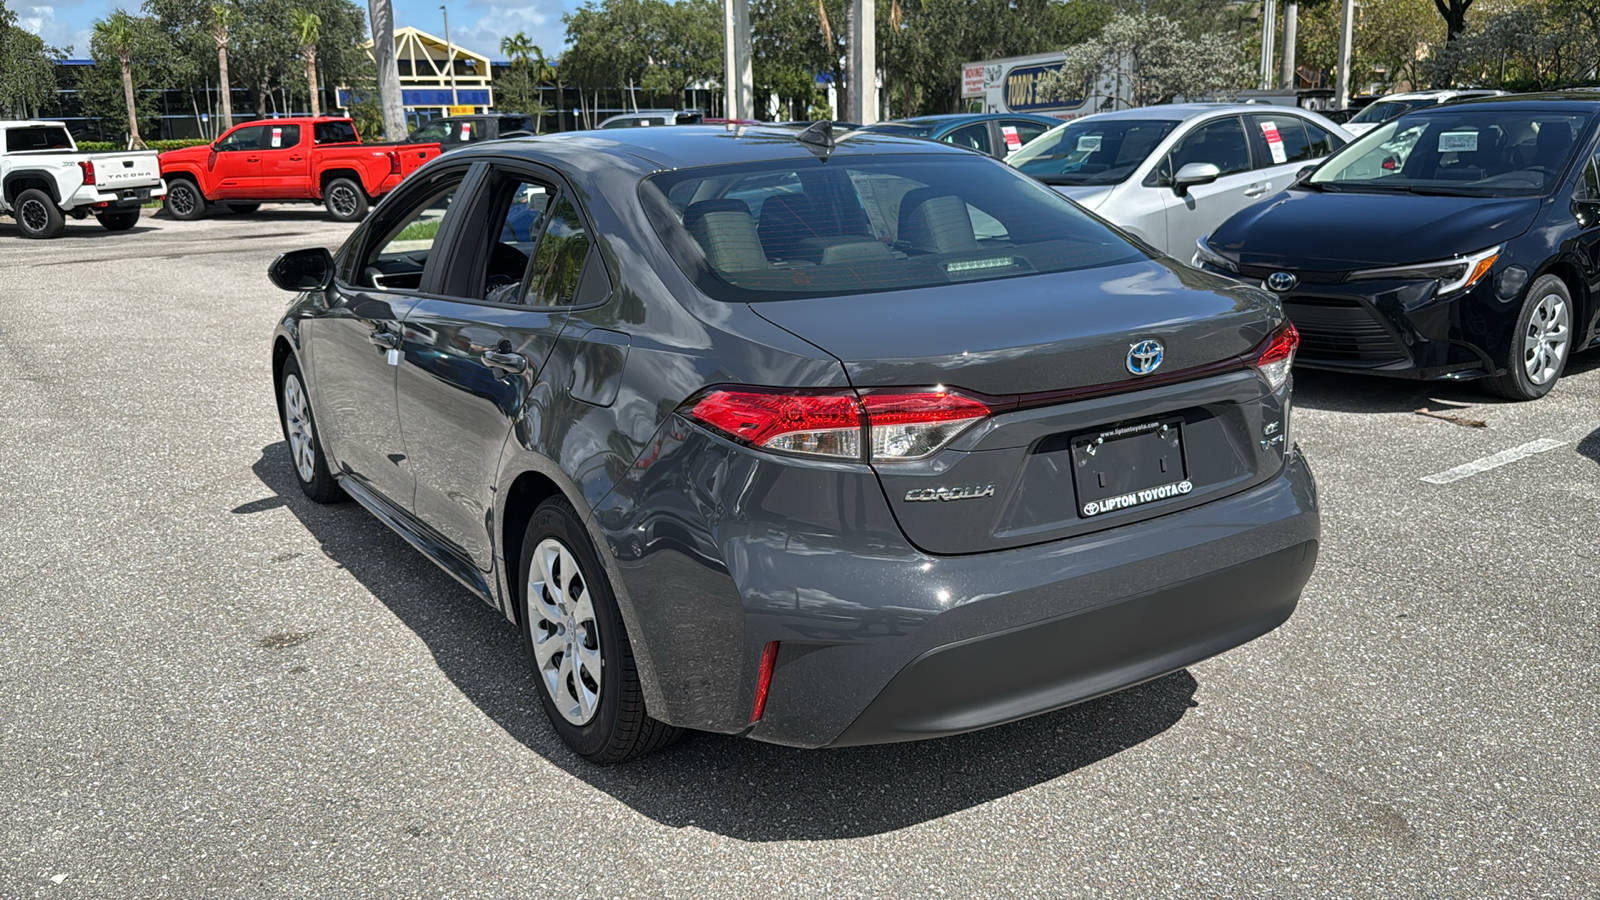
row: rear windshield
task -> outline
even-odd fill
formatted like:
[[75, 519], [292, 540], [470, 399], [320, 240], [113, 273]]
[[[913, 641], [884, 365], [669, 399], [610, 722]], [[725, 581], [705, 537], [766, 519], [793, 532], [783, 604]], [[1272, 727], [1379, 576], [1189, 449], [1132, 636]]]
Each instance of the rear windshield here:
[[1388, 192], [1503, 197], [1544, 195], [1554, 189], [1582, 141], [1592, 118], [1590, 114], [1518, 109], [1498, 109], [1471, 105], [1436, 107], [1393, 119], [1355, 140], [1326, 163], [1306, 181], [1306, 188], [1331, 192]]
[[1367, 106], [1351, 119], [1350, 123], [1380, 123], [1410, 111], [1438, 104], [1437, 98], [1419, 98], [1410, 100], [1377, 101]]
[[677, 170], [648, 177], [641, 185], [641, 198], [656, 230], [682, 269], [711, 297], [735, 302], [865, 293], [997, 279], [1105, 266], [1147, 258], [1145, 252], [1053, 191], [995, 161], [971, 154], [944, 156], [838, 156]]
[[1028, 144], [1011, 157], [1010, 164], [1047, 184], [1069, 186], [1117, 184], [1127, 179], [1179, 123], [1172, 120], [1143, 120], [1086, 118], [1048, 132]]
[[69, 134], [65, 127], [57, 126], [9, 128], [6, 133], [6, 150], [11, 153], [37, 151], [70, 150], [72, 146]]

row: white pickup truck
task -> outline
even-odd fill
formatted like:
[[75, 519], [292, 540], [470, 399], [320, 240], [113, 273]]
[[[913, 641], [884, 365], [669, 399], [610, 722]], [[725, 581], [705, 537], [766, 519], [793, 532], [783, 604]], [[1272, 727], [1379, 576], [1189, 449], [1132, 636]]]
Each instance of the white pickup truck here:
[[0, 212], [15, 218], [25, 238], [54, 238], [63, 232], [65, 214], [81, 219], [92, 213], [107, 230], [124, 231], [137, 223], [142, 205], [167, 193], [156, 151], [80, 153], [65, 125], [61, 122], [0, 120]]

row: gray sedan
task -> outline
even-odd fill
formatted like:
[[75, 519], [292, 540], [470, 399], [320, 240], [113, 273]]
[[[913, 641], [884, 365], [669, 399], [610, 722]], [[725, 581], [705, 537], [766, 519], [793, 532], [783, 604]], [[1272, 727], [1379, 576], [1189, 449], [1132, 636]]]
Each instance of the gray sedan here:
[[1291, 107], [1203, 103], [1140, 108], [1096, 115], [1069, 122], [1029, 143], [1008, 162], [1158, 249], [1187, 261], [1197, 241], [1238, 211], [1287, 187], [1301, 168], [1316, 163], [1349, 141], [1350, 135], [1329, 120], [1313, 112]]

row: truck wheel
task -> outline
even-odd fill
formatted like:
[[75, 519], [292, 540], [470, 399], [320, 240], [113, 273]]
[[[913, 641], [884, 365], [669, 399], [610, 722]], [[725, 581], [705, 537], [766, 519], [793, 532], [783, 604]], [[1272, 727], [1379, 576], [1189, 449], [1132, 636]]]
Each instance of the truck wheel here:
[[252, 214], [258, 211], [261, 205], [258, 203], [236, 203], [238, 204], [229, 203], [229, 209], [234, 213], [240, 215], [247, 215]]
[[340, 222], [352, 222], [360, 220], [367, 212], [369, 201], [363, 188], [350, 179], [340, 178], [330, 182], [325, 191], [325, 206], [331, 217]]
[[140, 220], [140, 210], [136, 208], [129, 210], [118, 210], [99, 214], [97, 218], [100, 224], [109, 231], [122, 231], [130, 229]]
[[36, 239], [48, 239], [57, 237], [63, 232], [65, 224], [63, 214], [49, 195], [37, 189], [29, 189], [20, 193], [14, 200], [14, 215], [24, 237]]
[[174, 179], [169, 182], [168, 189], [164, 202], [164, 208], [168, 215], [177, 220], [190, 221], [198, 219], [205, 214], [206, 202], [204, 197], [193, 182], [186, 179]]

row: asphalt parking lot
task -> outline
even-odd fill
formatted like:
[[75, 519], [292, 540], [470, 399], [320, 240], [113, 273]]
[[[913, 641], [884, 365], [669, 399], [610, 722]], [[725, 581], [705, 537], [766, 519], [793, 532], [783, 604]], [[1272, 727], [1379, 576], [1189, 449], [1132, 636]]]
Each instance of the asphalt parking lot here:
[[1600, 351], [1580, 356], [1552, 395], [1532, 405], [1491, 401], [1472, 387], [1299, 373], [1293, 430], [1318, 476], [1325, 518], [1320, 565], [1293, 619], [1265, 638], [1187, 670], [1068, 710], [979, 733], [919, 744], [803, 752], [722, 736], [690, 735], [664, 753], [621, 768], [597, 769], [568, 754], [544, 721], [514, 628], [354, 504], [320, 508], [300, 496], [276, 419], [269, 372], [268, 331], [289, 300], [263, 274], [279, 251], [340, 241], [350, 231], [309, 206], [183, 223], [150, 216], [124, 235], [74, 221], [58, 241], [24, 242], [8, 218], [0, 230], [0, 897], [676, 897], [1595, 896], [1600, 893], [1600, 606], [1595, 595], [1600, 495]]

